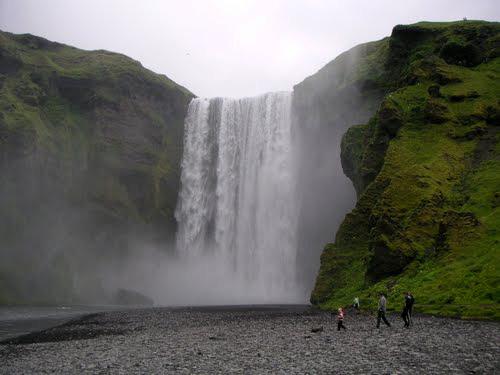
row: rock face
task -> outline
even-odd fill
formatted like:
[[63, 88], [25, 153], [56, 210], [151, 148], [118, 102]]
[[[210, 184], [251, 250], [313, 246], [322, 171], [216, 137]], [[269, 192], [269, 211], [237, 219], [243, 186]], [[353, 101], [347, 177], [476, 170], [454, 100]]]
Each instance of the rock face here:
[[150, 306], [154, 305], [153, 299], [136, 291], [124, 289], [118, 289], [114, 295], [113, 303], [119, 305], [125, 305], [146, 306]]
[[[333, 238], [333, 234], [347, 212], [352, 209], [355, 203], [355, 197], [351, 182], [342, 174], [340, 138], [350, 125], [358, 123], [365, 123], [375, 111], [387, 89], [384, 82], [379, 79], [381, 68], [370, 63], [381, 51], [380, 45], [386, 45], [386, 40], [358, 46], [344, 53], [323, 68], [316, 74], [306, 79], [294, 87], [293, 102], [295, 139], [297, 139], [299, 184], [298, 189], [301, 203], [299, 221], [299, 252], [298, 256], [299, 272], [306, 281], [307, 293], [313, 287], [322, 247]], [[308, 285], [310, 278], [313, 282]]]
[[[175, 228], [174, 212], [179, 182], [179, 169], [183, 138], [183, 120], [192, 94], [166, 77], [143, 68], [140, 63], [122, 55], [105, 51], [84, 51], [30, 35], [17, 35], [0, 32], [0, 212], [0, 281], [0, 302], [19, 302], [31, 295], [38, 295], [40, 300], [68, 299], [76, 281], [70, 277], [76, 268], [86, 268], [85, 257], [92, 268], [112, 253], [127, 252], [130, 235], [153, 241], [173, 235]], [[73, 260], [79, 251], [82, 255], [77, 265]]]
[[[399, 297], [404, 290], [412, 290], [417, 300], [417, 309], [428, 312], [469, 317], [498, 317], [500, 273], [498, 269], [500, 242], [500, 211], [498, 203], [500, 160], [498, 114], [500, 110], [499, 95], [500, 60], [498, 56], [500, 25], [495, 23], [470, 21], [450, 23], [425, 23], [395, 27], [390, 38], [375, 43], [369, 61], [370, 71], [362, 58], [352, 64], [361, 76], [372, 77], [372, 87], [386, 87], [386, 92], [380, 105], [365, 125], [351, 126], [343, 138], [341, 157], [345, 173], [353, 182], [359, 197], [355, 209], [346, 216], [337, 233], [335, 243], [327, 244], [321, 257], [321, 267], [311, 298], [312, 302], [326, 308], [333, 308], [350, 303], [356, 294], [373, 301], [379, 290]], [[339, 78], [334, 78], [332, 85], [339, 85]]]

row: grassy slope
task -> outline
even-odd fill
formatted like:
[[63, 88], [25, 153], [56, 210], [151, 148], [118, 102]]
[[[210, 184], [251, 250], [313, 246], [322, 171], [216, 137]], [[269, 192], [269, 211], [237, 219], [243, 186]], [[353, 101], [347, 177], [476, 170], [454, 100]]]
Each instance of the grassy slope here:
[[[499, 25], [480, 22], [455, 23], [422, 23], [406, 27], [396, 28], [389, 42], [390, 50], [386, 61], [373, 61], [378, 65], [385, 64], [387, 81], [394, 83], [394, 90], [386, 96], [378, 112], [368, 124], [351, 128], [343, 140], [343, 160], [348, 174], [354, 181], [359, 197], [356, 208], [346, 217], [337, 234], [335, 243], [327, 245], [322, 255], [320, 272], [310, 300], [325, 308], [333, 308], [350, 303], [358, 294], [367, 307], [374, 306], [378, 290], [387, 291], [393, 308], [399, 309], [403, 291], [412, 290], [417, 299], [417, 311], [455, 316], [500, 318], [500, 232], [499, 186], [500, 156], [498, 121], [500, 89], [500, 60], [498, 56]], [[445, 51], [453, 43], [478, 46], [479, 61], [466, 62], [452, 59]], [[440, 95], [429, 95], [430, 86], [439, 86]], [[387, 61], [399, 61], [395, 71]], [[403, 51], [401, 45], [406, 42], [408, 47]]]

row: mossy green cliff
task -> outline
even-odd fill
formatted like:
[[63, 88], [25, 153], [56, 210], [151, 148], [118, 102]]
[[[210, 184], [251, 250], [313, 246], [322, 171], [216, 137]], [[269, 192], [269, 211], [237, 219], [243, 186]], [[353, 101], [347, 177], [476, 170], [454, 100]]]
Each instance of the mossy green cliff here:
[[417, 300], [417, 311], [465, 317], [500, 318], [500, 36], [500, 24], [475, 21], [463, 21], [451, 23], [423, 23], [395, 27], [390, 38], [356, 48], [368, 50], [350, 68], [348, 78], [353, 82], [361, 82], [371, 91], [360, 90], [368, 95], [376, 89], [384, 93], [376, 110], [366, 123], [350, 127], [342, 141], [342, 162], [345, 173], [350, 177], [357, 191], [358, 199], [355, 209], [346, 216], [337, 233], [334, 243], [327, 244], [321, 257], [321, 266], [311, 298], [312, 302], [324, 308], [333, 308], [350, 303], [358, 295], [366, 307], [374, 307], [379, 290], [388, 293], [390, 307], [401, 309], [402, 293], [411, 289]]
[[[120, 54], [103, 51], [85, 51], [30, 35], [18, 35], [0, 32], [0, 231], [0, 302], [20, 302], [37, 295], [40, 301], [52, 301], [65, 290], [69, 296], [75, 281], [71, 276], [86, 263], [72, 260], [79, 250], [89, 258], [89, 267], [96, 267], [107, 253], [118, 252], [126, 253], [132, 237], [144, 236], [151, 241], [170, 236], [175, 232], [174, 211], [178, 189], [183, 137], [183, 120], [192, 94], [166, 77], [143, 68], [140, 63]], [[39, 286], [40, 273], [46, 282]], [[128, 236], [135, 231], [138, 236]]]

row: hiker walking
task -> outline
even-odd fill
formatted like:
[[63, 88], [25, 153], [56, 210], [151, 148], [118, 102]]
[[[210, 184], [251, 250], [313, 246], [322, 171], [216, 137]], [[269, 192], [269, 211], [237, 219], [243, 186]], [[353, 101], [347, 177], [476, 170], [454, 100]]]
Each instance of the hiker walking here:
[[338, 308], [337, 319], [337, 330], [340, 331], [342, 327], [345, 331], [346, 329], [346, 328], [343, 323], [344, 317], [344, 310], [340, 307]]
[[410, 300], [409, 309], [408, 311], [409, 315], [410, 324], [412, 325], [413, 323], [412, 319], [413, 311], [413, 306], [415, 302], [415, 299], [410, 291], [409, 290], [408, 295]]
[[403, 319], [405, 323], [404, 326], [405, 328], [409, 328], [412, 323], [412, 313], [413, 305], [415, 300], [411, 293], [412, 292], [407, 291], [405, 294], [405, 302], [402, 314]]
[[386, 325], [390, 327], [391, 326], [389, 322], [387, 320], [385, 315], [386, 313], [386, 307], [387, 301], [385, 296], [384, 293], [380, 293], [380, 296], [378, 308], [377, 327], [378, 329], [380, 326], [380, 321], [383, 320]]
[[353, 308], [358, 309], [359, 309], [360, 304], [359, 303], [359, 298], [357, 297], [355, 297], [353, 303]]

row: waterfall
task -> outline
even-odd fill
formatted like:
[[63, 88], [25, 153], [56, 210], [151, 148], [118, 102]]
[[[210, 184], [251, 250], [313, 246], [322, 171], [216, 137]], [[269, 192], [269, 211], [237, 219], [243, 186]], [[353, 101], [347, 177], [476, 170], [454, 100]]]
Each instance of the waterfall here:
[[298, 207], [293, 156], [291, 120], [292, 92], [277, 92], [252, 98], [232, 99], [227, 98], [195, 99], [190, 103], [185, 123], [185, 133], [180, 192], [175, 215], [178, 222], [177, 252], [186, 265], [204, 263], [207, 277], [199, 282], [211, 283], [218, 280], [213, 287], [222, 289], [220, 293], [239, 294], [239, 300], [250, 302], [304, 302], [304, 296], [298, 296], [296, 273]]

